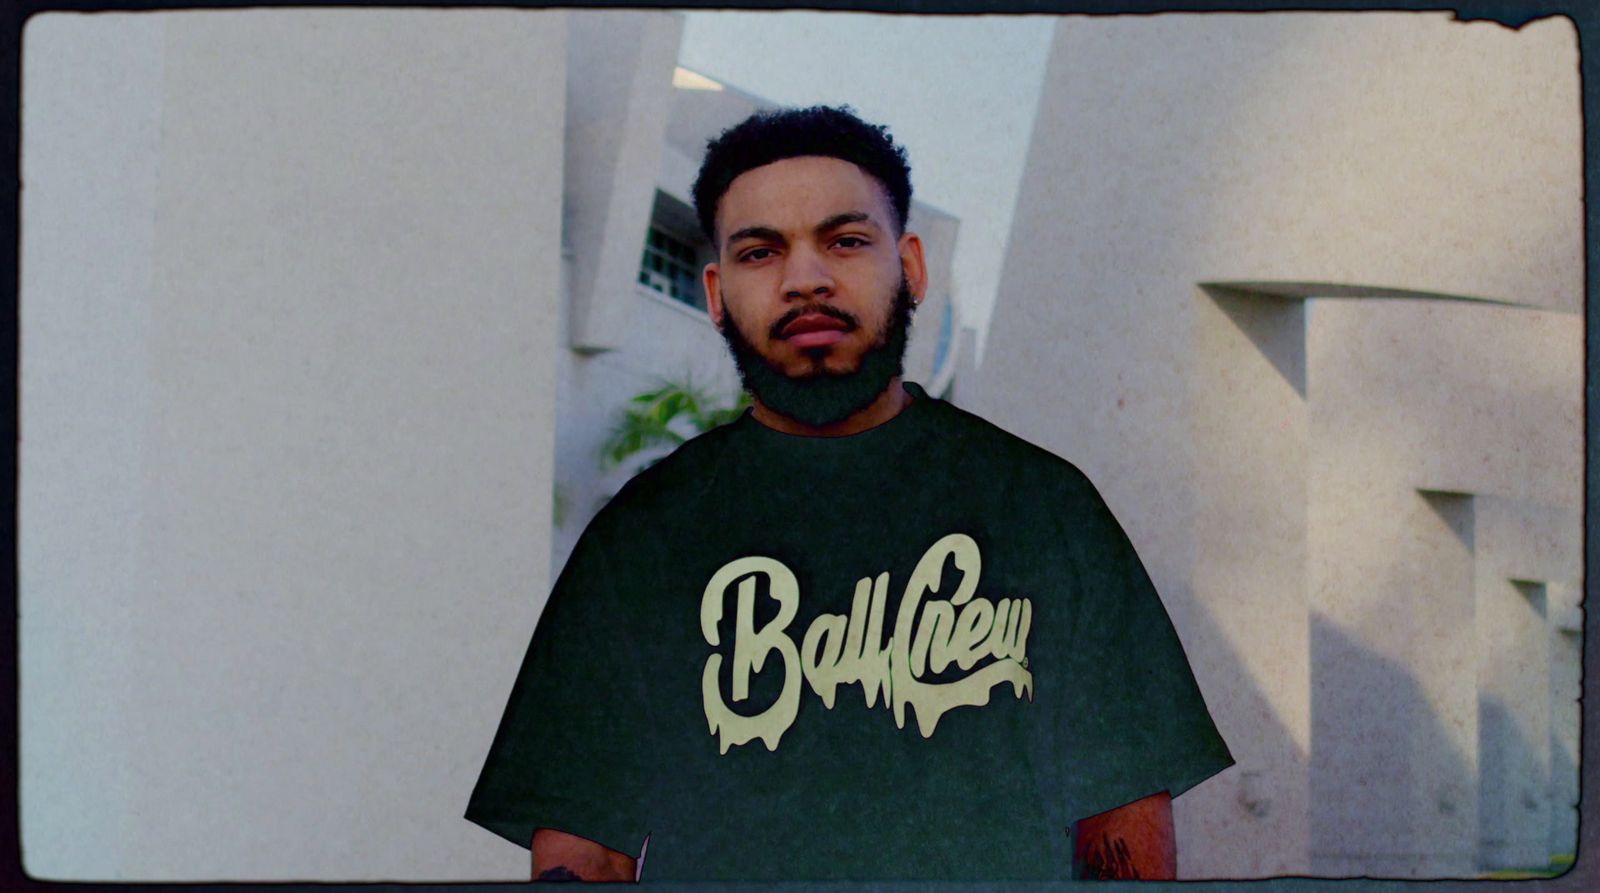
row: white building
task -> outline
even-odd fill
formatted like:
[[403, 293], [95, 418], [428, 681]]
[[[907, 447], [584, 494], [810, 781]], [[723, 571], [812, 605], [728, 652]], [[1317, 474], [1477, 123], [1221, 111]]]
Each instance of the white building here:
[[1514, 30], [1437, 15], [1205, 15], [1059, 20], [984, 363], [960, 388], [966, 405], [1081, 465], [1127, 527], [1167, 604], [1238, 765], [1176, 801], [1183, 877], [1331, 876], [1464, 877], [1503, 867], [1541, 867], [1574, 852], [1583, 480], [1583, 159], [1575, 30], [1561, 18]]
[[[703, 312], [639, 284], [651, 227], [698, 252], [684, 202], [701, 143], [758, 103], [674, 72], [680, 23], [667, 13], [415, 9], [247, 11], [33, 17], [24, 35], [18, 519], [21, 827], [24, 864], [33, 877], [78, 880], [524, 880], [528, 855], [460, 818], [554, 573], [582, 524], [617, 481], [597, 469], [599, 446], [620, 404], [668, 375], [732, 396], [733, 368]], [[1563, 19], [1510, 29], [1435, 15], [1211, 15], [1059, 19], [984, 365], [942, 326], [950, 294], [937, 288], [920, 313], [908, 373], [1006, 427], [1078, 463], [1102, 489], [1152, 572], [1239, 765], [1177, 800], [1181, 874], [1196, 878], [1289, 874], [1466, 876], [1571, 852], [1575, 820], [1583, 418], [1582, 150], [1575, 33]], [[921, 206], [913, 215], [945, 284], [957, 221]]]

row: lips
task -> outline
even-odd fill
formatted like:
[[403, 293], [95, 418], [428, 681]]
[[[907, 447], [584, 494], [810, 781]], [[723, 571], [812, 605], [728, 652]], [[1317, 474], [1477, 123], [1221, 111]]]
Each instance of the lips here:
[[847, 332], [851, 325], [846, 321], [830, 315], [819, 313], [807, 313], [797, 318], [782, 329], [783, 337], [788, 338], [808, 333], [833, 331], [838, 332]]
[[804, 348], [823, 346], [835, 343], [842, 339], [851, 327], [847, 321], [822, 313], [806, 313], [795, 319], [782, 329], [782, 337], [795, 347]]

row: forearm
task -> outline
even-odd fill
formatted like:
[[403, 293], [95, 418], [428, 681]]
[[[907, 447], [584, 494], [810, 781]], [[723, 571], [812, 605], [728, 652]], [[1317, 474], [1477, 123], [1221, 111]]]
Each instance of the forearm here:
[[1163, 792], [1077, 822], [1073, 836], [1072, 876], [1077, 879], [1129, 879], [1170, 880], [1176, 877], [1176, 851], [1170, 796]]
[[536, 881], [617, 881], [632, 882], [636, 880], [635, 859], [623, 853], [612, 850], [592, 841], [556, 830], [542, 828], [535, 831], [530, 846], [532, 858], [532, 879]]

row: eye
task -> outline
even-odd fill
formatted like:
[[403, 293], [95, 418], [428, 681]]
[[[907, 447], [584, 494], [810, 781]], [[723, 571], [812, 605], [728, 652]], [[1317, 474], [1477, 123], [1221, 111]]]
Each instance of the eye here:
[[864, 247], [868, 244], [867, 240], [859, 236], [847, 235], [836, 239], [834, 243], [836, 247], [848, 249], [852, 249]]
[[758, 247], [749, 250], [740, 255], [738, 259], [742, 262], [751, 262], [763, 260], [775, 253], [770, 248], [762, 247]]

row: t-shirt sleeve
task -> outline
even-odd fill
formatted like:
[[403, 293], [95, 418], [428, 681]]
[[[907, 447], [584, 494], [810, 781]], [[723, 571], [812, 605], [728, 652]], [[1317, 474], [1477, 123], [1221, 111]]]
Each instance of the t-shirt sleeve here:
[[1169, 616], [1129, 539], [1089, 481], [1080, 477], [1079, 510], [1070, 513], [1075, 529], [1063, 532], [1073, 541], [1080, 601], [1068, 634], [1067, 683], [1074, 692], [1065, 715], [1058, 718], [1061, 775], [1065, 788], [1065, 812], [1073, 822], [1166, 790], [1176, 797], [1235, 762], [1211, 717]]
[[604, 547], [591, 528], [578, 543], [542, 612], [464, 817], [520, 846], [528, 847], [535, 828], [550, 828], [583, 837], [635, 857], [649, 829], [646, 803], [652, 774], [649, 705], [623, 592], [619, 591]]

